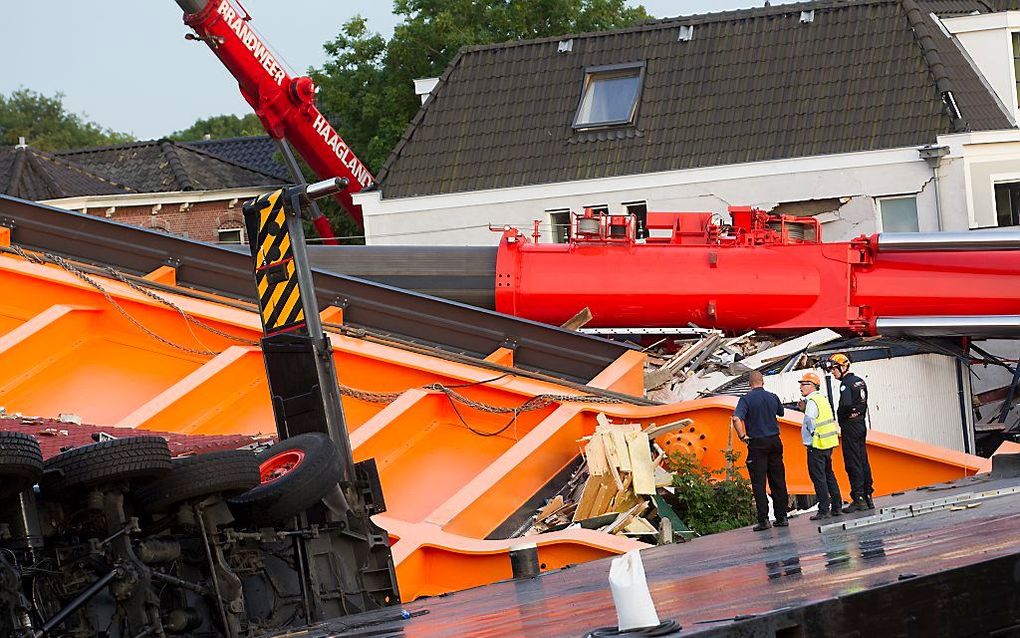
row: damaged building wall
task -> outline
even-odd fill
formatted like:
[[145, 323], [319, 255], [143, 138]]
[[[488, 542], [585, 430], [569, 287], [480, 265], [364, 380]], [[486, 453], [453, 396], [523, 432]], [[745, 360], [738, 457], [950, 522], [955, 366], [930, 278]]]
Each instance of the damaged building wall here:
[[944, 151], [936, 169], [920, 156], [918, 147], [784, 160], [578, 181], [387, 200], [385, 183], [379, 190], [358, 193], [353, 197], [364, 209], [367, 244], [493, 245], [500, 237], [488, 227], [508, 225], [529, 229], [537, 219], [544, 241], [552, 241], [554, 219], [566, 211], [581, 212], [585, 206], [606, 206], [611, 213], [626, 213], [628, 204], [642, 203], [651, 211], [710, 211], [724, 215], [728, 206], [747, 205], [790, 214], [818, 214], [826, 241], [844, 241], [859, 235], [883, 231], [881, 203], [884, 198], [916, 198], [917, 228], [920, 232], [959, 231], [997, 226], [995, 184], [1015, 183], [1020, 192], [1020, 130], [1013, 130], [941, 135], [931, 146]]
[[[881, 230], [880, 199], [888, 197], [915, 197], [920, 231], [938, 230], [932, 170], [913, 148], [727, 166], [584, 181], [396, 199], [385, 199], [385, 190], [355, 194], [355, 200], [365, 208], [367, 244], [491, 245], [497, 243], [500, 235], [489, 230], [489, 225], [529, 228], [539, 219], [544, 241], [551, 241], [555, 213], [569, 210], [580, 212], [587, 206], [607, 206], [611, 213], [624, 213], [629, 203], [644, 202], [649, 211], [710, 211], [725, 215], [728, 206], [749, 205], [791, 214], [818, 213], [822, 222], [825, 241], [838, 241]], [[942, 168], [940, 189], [962, 189], [963, 172]], [[960, 211], [966, 221], [966, 207]]]

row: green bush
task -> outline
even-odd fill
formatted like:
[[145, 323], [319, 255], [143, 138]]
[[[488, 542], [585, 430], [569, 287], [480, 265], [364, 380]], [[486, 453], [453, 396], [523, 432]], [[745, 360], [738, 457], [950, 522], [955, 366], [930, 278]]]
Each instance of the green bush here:
[[735, 468], [740, 455], [736, 452], [726, 452], [727, 468], [709, 472], [694, 456], [678, 453], [671, 455], [669, 460], [674, 476], [673, 483], [679, 503], [678, 515], [692, 529], [702, 535], [717, 533], [749, 525], [755, 523], [755, 513], [749, 481], [737, 472]]

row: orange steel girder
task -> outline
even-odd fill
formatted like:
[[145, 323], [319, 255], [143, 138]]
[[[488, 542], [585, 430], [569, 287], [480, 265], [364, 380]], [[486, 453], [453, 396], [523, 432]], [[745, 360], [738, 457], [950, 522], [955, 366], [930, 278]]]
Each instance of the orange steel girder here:
[[[457, 391], [476, 401], [513, 408], [540, 394], [582, 394], [566, 385], [508, 374], [503, 377], [489, 369], [331, 332], [340, 383], [360, 390], [400, 394], [389, 404], [345, 396], [343, 402], [356, 460], [376, 458], [389, 511], [375, 518], [390, 533], [400, 587], [405, 600], [475, 586], [511, 577], [508, 548], [523, 542], [537, 542], [542, 569], [552, 569], [645, 546], [633, 540], [576, 528], [512, 541], [484, 539], [577, 457], [580, 438], [593, 432], [600, 411], [613, 421], [661, 425], [689, 417], [694, 421], [688, 429], [659, 437], [660, 446], [694, 451], [708, 468], [723, 468], [734, 399], [724, 397], [653, 407], [619, 403], [596, 404], [566, 401], [521, 414], [512, 424], [508, 414], [492, 414], [461, 405], [456, 412], [446, 394], [420, 389], [427, 384], [462, 385]], [[111, 278], [92, 275], [135, 321], [166, 340], [206, 354], [184, 351], [146, 334], [93, 288], [57, 266], [30, 263], [8, 253], [0, 258], [0, 403], [9, 411], [50, 416], [63, 412], [78, 413], [86, 422], [120, 427], [199, 434], [275, 434], [261, 352], [242, 341], [257, 341], [262, 331], [254, 305], [172, 293], [158, 293], [201, 321], [238, 339], [226, 339], [186, 322], [177, 311]], [[975, 474], [987, 460], [871, 431], [868, 439], [877, 492], [881, 494]], [[631, 351], [603, 370], [589, 386], [641, 395], [644, 355]], [[812, 493], [799, 433], [799, 414], [781, 421], [791, 493]], [[513, 351], [498, 349], [487, 358], [490, 363], [511, 366]], [[342, 314], [332, 307], [322, 312], [326, 323], [342, 321]], [[174, 274], [161, 268], [151, 278], [170, 285]], [[501, 435], [484, 437], [465, 426], [461, 417], [477, 432], [494, 432], [511, 423]]]

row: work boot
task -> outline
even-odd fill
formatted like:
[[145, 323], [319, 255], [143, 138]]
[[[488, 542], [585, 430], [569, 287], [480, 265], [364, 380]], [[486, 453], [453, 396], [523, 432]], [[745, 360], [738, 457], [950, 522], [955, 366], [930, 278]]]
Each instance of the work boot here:
[[781, 518], [777, 518], [774, 524], [775, 527], [788, 527], [789, 525], [788, 519], [785, 517]]
[[813, 515], [808, 520], [820, 520], [825, 519], [830, 517], [830, 515], [827, 511], [819, 510]]
[[864, 502], [867, 510], [872, 510], [875, 508], [872, 496], [868, 495], [863, 497]]
[[842, 512], [847, 514], [856, 512], [860, 511], [864, 511], [868, 509], [866, 504], [863, 498], [855, 498], [850, 504], [843, 508]]
[[842, 515], [842, 511], [839, 504], [834, 504], [831, 509], [830, 514], [831, 517], [837, 517]]
[[763, 522], [760, 522], [753, 527], [753, 531], [758, 532], [767, 530], [771, 528], [772, 524], [767, 520]]

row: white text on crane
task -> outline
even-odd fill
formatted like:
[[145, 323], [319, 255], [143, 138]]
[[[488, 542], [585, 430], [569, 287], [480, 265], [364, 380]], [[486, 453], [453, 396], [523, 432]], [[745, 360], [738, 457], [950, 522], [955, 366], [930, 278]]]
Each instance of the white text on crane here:
[[353, 153], [348, 146], [321, 113], [316, 115], [313, 127], [323, 139], [343, 165], [347, 168], [360, 185], [361, 189], [366, 188], [373, 183], [373, 178], [368, 170]]
[[266, 46], [251, 29], [245, 19], [237, 14], [235, 10], [228, 0], [221, 0], [217, 10], [218, 14], [222, 16], [227, 25], [237, 36], [245, 46], [259, 62], [269, 75], [280, 86], [285, 78], [285, 71]]

